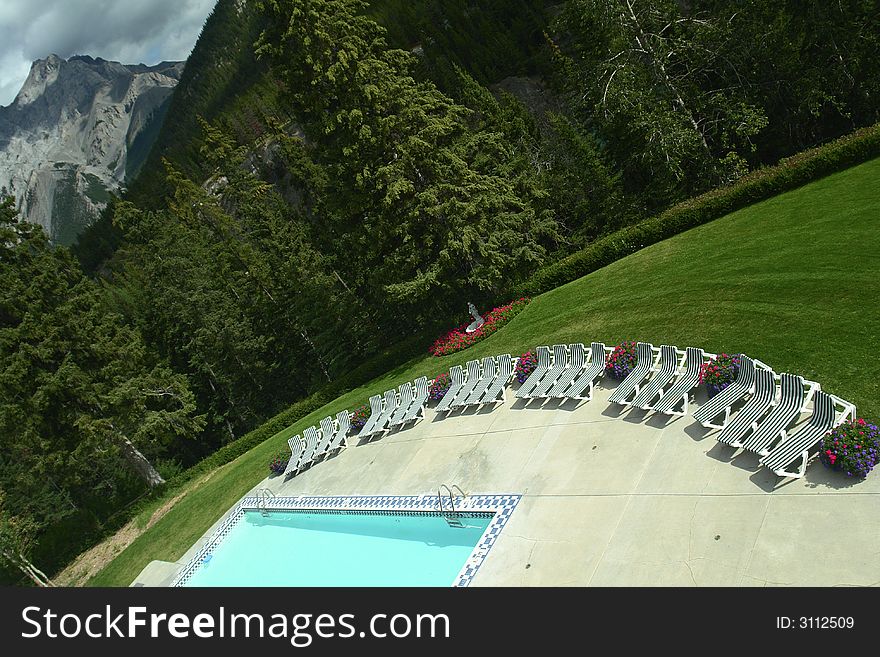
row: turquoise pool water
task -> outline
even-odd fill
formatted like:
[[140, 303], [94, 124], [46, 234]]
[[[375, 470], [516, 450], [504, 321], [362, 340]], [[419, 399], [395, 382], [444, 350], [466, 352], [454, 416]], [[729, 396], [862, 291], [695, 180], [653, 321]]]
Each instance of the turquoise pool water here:
[[361, 514], [274, 510], [265, 518], [257, 511], [247, 511], [230, 532], [202, 562], [185, 585], [194, 586], [450, 586], [480, 540], [494, 514], [472, 514], [461, 519], [464, 528], [450, 527], [443, 517], [421, 514]]

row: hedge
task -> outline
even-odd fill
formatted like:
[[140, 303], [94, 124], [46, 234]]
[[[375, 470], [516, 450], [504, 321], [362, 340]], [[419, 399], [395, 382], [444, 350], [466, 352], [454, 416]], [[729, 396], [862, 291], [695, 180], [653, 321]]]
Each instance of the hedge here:
[[536, 295], [555, 288], [593, 272], [641, 249], [757, 202], [796, 188], [822, 177], [861, 163], [880, 155], [880, 122], [821, 146], [783, 159], [776, 165], [755, 170], [730, 185], [718, 188], [677, 204], [659, 215], [619, 230], [595, 241], [584, 249], [539, 270], [515, 291], [519, 296]]

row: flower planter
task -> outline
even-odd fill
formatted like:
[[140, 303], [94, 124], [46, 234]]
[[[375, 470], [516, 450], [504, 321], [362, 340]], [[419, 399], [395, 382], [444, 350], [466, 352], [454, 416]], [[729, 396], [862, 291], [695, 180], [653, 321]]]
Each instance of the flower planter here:
[[520, 356], [515, 367], [515, 374], [517, 381], [521, 384], [525, 382], [525, 381], [537, 366], [537, 356], [532, 352], [530, 351], [520, 355]]
[[350, 431], [356, 433], [360, 431], [366, 423], [371, 414], [371, 409], [369, 404], [364, 404], [353, 411], [350, 421]]
[[819, 453], [820, 460], [825, 467], [845, 473], [849, 477], [864, 478], [869, 474], [876, 464], [880, 455], [880, 431], [877, 426], [866, 422], [863, 417], [843, 423], [829, 432], [824, 438]]
[[451, 381], [449, 373], [443, 373], [435, 377], [429, 389], [429, 401], [436, 403], [445, 396], [451, 385]]
[[531, 301], [525, 297], [496, 308], [484, 315], [485, 322], [481, 327], [470, 333], [465, 332], [469, 324], [464, 324], [452, 330], [434, 342], [429, 351], [436, 356], [444, 356], [463, 350], [484, 339], [495, 332], [519, 313]]
[[637, 363], [636, 345], [636, 341], [624, 341], [616, 346], [608, 356], [606, 360], [606, 373], [616, 379], [624, 379], [630, 373]]
[[287, 467], [291, 455], [285, 451], [277, 453], [269, 463], [269, 468], [272, 473], [276, 475], [280, 475], [284, 473]]
[[722, 353], [701, 366], [700, 378], [700, 382], [706, 385], [707, 393], [710, 398], [719, 393], [734, 381], [739, 371], [739, 356]]

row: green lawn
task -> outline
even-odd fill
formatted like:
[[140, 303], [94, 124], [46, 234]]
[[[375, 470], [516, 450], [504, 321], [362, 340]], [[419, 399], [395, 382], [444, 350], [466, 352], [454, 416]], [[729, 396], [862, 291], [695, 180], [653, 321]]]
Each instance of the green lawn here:
[[876, 420], [880, 415], [877, 363], [880, 350], [880, 321], [874, 304], [880, 297], [880, 158], [732, 214], [645, 249], [592, 274], [539, 296], [504, 329], [470, 349], [444, 358], [419, 358], [341, 397], [222, 468], [188, 494], [91, 581], [91, 585], [128, 585], [151, 559], [176, 561], [225, 511], [266, 475], [271, 454], [285, 445], [286, 438], [327, 415], [363, 403], [368, 396], [424, 374], [432, 377], [456, 363], [490, 354], [523, 352], [540, 344], [599, 340], [611, 345], [626, 339], [700, 347], [713, 352], [744, 352], [769, 364], [778, 372], [793, 372], [822, 383], [822, 388], [857, 404], [860, 415]]

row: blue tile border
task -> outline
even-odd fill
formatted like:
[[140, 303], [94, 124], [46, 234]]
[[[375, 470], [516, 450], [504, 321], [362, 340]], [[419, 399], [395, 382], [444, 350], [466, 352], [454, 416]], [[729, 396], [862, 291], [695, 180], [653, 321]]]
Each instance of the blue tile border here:
[[[369, 513], [394, 513], [440, 515], [437, 494], [424, 494], [416, 496], [359, 495], [355, 496], [305, 496], [279, 497], [262, 500], [262, 507], [271, 510], [285, 510]], [[462, 514], [493, 513], [493, 517], [473, 551], [452, 583], [456, 587], [466, 587], [471, 583], [521, 498], [519, 494], [477, 495], [455, 496], [455, 511]], [[223, 540], [244, 516], [246, 512], [261, 509], [261, 500], [257, 497], [249, 496], [243, 498], [226, 517], [211, 536], [169, 585], [175, 587], [185, 586], [202, 562]]]

